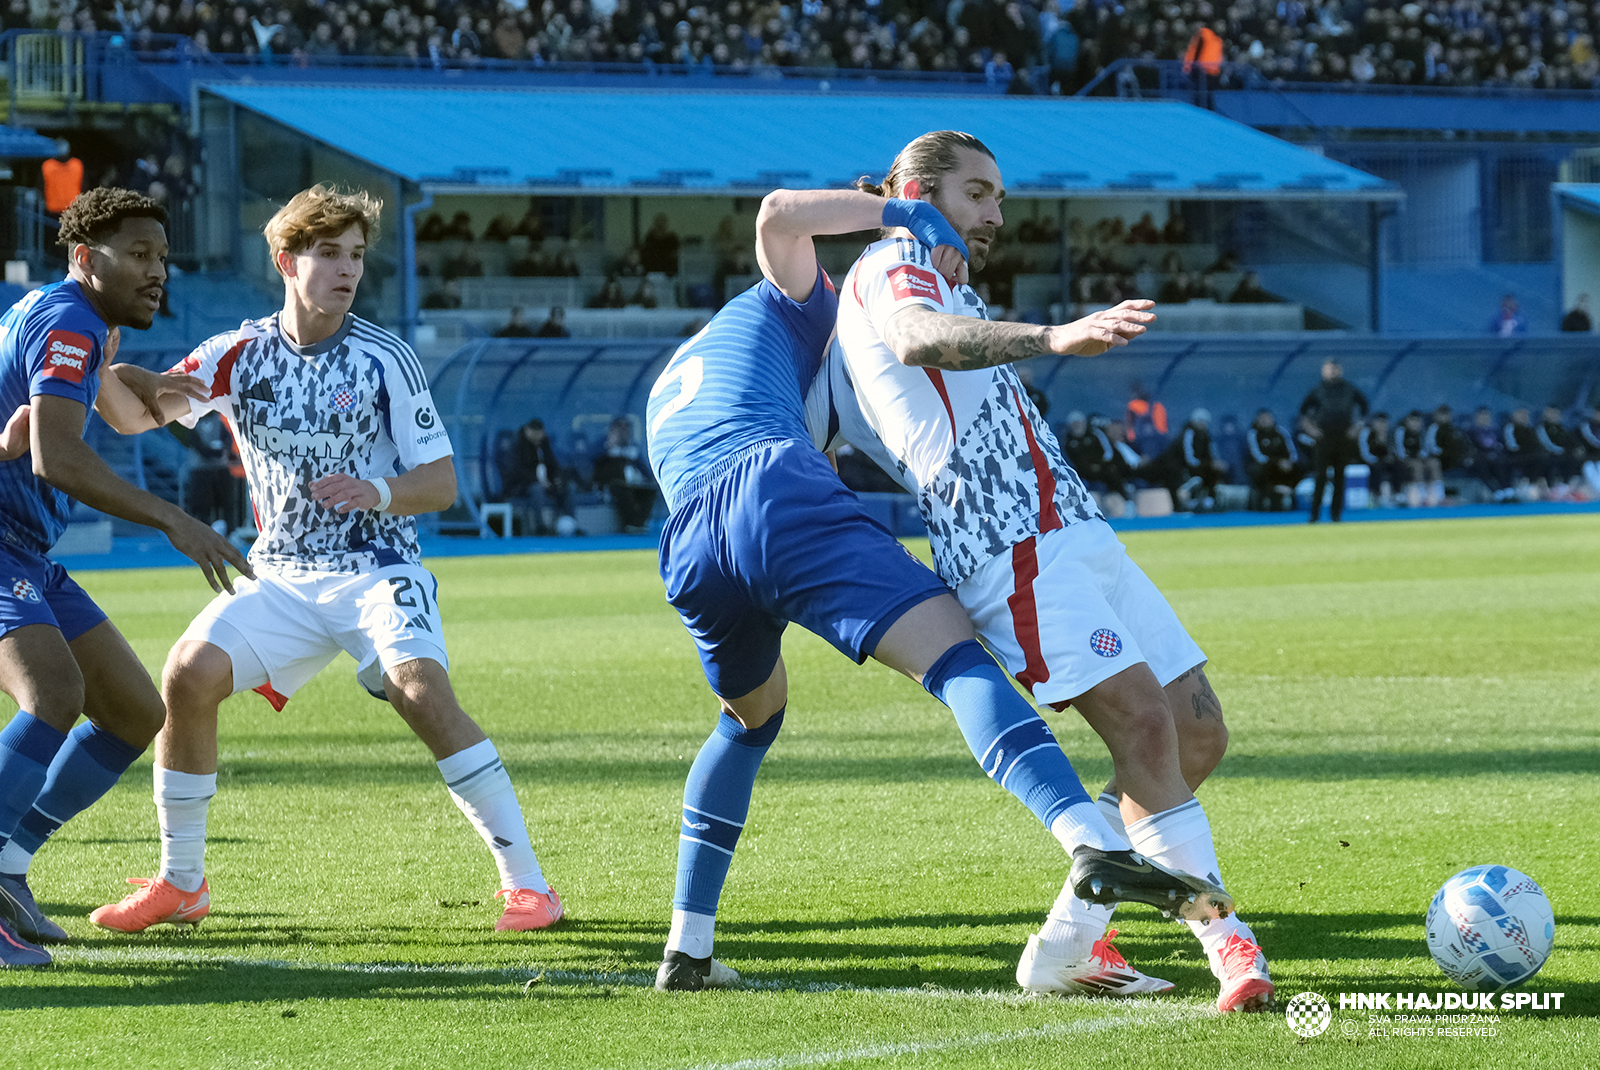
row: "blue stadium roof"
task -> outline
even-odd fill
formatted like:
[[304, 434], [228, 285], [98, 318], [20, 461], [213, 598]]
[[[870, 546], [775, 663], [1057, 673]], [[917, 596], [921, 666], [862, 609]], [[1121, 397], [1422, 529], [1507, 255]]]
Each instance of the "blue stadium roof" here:
[[1600, 216], [1600, 183], [1555, 183], [1552, 188], [1561, 201], [1588, 214]]
[[55, 139], [41, 135], [29, 128], [0, 126], [0, 159], [42, 159], [55, 156], [63, 144]]
[[1012, 195], [1224, 199], [1327, 198], [1385, 200], [1403, 197], [1399, 187], [1207, 111], [1180, 103], [1016, 98], [890, 97], [665, 91], [479, 90], [209, 85], [205, 90], [403, 178], [434, 188], [512, 189], [601, 194], [758, 194], [779, 186], [814, 189], [846, 184], [863, 173], [880, 177], [903, 144], [929, 129], [956, 128], [976, 134], [995, 152]]

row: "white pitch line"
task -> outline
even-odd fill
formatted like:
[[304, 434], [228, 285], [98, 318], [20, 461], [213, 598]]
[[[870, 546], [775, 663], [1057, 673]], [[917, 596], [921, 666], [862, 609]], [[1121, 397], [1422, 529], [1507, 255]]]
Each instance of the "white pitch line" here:
[[[520, 984], [540, 976], [550, 984], [653, 988], [654, 972], [581, 971], [540, 967], [500, 967], [442, 963], [326, 962], [311, 960], [256, 959], [208, 954], [171, 948], [73, 948], [69, 946], [53, 949], [56, 960], [64, 965], [79, 962], [137, 964], [141, 962], [180, 963], [201, 966], [229, 966], [310, 971], [319, 970], [360, 974], [459, 975], [465, 977], [501, 979]], [[780, 980], [750, 979], [742, 981], [731, 990], [789, 992], [806, 994], [845, 993], [973, 1001], [1020, 1003], [1033, 998], [1017, 992], [959, 990], [940, 987], [873, 986], [825, 982], [789, 982]]]
[[1179, 1017], [1198, 1016], [1199, 1012], [1191, 1010], [1188, 1015], [1168, 1013], [1134, 1013], [1062, 1023], [1000, 1033], [988, 1033], [918, 1042], [891, 1042], [840, 1050], [755, 1058], [731, 1062], [698, 1064], [689, 1070], [793, 1070], [797, 1068], [849, 1063], [900, 1056], [911, 1056], [955, 1050], [984, 1048], [1023, 1041], [1052, 1039], [1059, 1036], [1089, 1034], [1172, 1020]]

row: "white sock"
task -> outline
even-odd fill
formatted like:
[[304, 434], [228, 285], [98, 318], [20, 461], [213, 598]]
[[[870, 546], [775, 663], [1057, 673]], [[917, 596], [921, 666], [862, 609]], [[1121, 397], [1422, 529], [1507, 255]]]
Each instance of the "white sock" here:
[[478, 832], [493, 854], [504, 889], [526, 888], [541, 893], [550, 891], [533, 848], [513, 785], [492, 742], [488, 739], [440, 760], [437, 764], [453, 800]]
[[216, 792], [217, 774], [191, 774], [155, 765], [154, 770], [154, 795], [161, 835], [161, 859], [159, 877], [186, 892], [197, 892], [204, 881], [204, 861], [207, 815], [210, 802]]
[[1120, 810], [1120, 801], [1117, 796], [1103, 791], [1096, 800], [1096, 806], [1114, 831], [1126, 841], [1127, 831]]
[[33, 853], [25, 850], [12, 838], [0, 850], [0, 874], [13, 875], [26, 875], [31, 864]]
[[715, 916], [674, 909], [666, 949], [670, 951], [680, 951], [694, 958], [705, 958], [711, 956], [714, 943]]
[[[1208, 820], [1198, 799], [1192, 799], [1178, 806], [1135, 822], [1128, 827], [1129, 839], [1134, 849], [1162, 866], [1204, 878], [1221, 887], [1220, 870]], [[1209, 954], [1220, 949], [1230, 936], [1237, 933], [1253, 941], [1253, 933], [1235, 914], [1208, 924], [1196, 921], [1186, 922]]]
[[1074, 963], [1084, 963], [1089, 957], [1093, 943], [1105, 933], [1116, 906], [1090, 903], [1078, 897], [1073, 891], [1069, 880], [1063, 887], [1039, 933], [1041, 951]]
[[1124, 850], [1128, 848], [1128, 842], [1116, 833], [1093, 803], [1086, 801], [1074, 804], [1056, 818], [1049, 829], [1070, 855], [1077, 846], [1085, 844], [1103, 850]]

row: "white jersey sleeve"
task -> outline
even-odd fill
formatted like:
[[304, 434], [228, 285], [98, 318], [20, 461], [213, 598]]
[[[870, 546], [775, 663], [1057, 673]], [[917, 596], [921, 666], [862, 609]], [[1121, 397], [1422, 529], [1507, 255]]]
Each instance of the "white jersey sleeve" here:
[[[846, 373], [843, 383], [830, 374], [829, 385], [837, 396], [846, 385], [858, 401], [864, 429], [869, 429], [891, 464], [861, 435], [845, 435], [918, 497], [939, 576], [953, 588], [990, 558], [1046, 530], [1100, 517], [1098, 509], [1009, 365], [966, 372], [903, 365], [883, 338], [891, 317], [916, 304], [948, 315], [987, 319], [987, 310], [970, 286], [951, 288], [932, 266], [928, 251], [910, 239], [887, 239], [868, 247], [841, 286], [837, 346]], [[832, 405], [842, 428], [848, 408], [836, 399]]]
[[389, 334], [382, 345], [372, 341], [372, 336], [364, 335], [369, 341], [369, 350], [383, 363], [383, 381], [386, 395], [388, 429], [398, 454], [401, 467], [407, 470], [453, 455], [453, 450], [418, 359], [408, 345]]
[[210, 389], [210, 397], [205, 400], [190, 399], [190, 411], [177, 419], [182, 425], [192, 429], [203, 416], [213, 411], [231, 416], [235, 400], [234, 373], [238, 356], [245, 346], [261, 333], [256, 321], [245, 321], [237, 331], [228, 331], [207, 339], [170, 370], [197, 378]]

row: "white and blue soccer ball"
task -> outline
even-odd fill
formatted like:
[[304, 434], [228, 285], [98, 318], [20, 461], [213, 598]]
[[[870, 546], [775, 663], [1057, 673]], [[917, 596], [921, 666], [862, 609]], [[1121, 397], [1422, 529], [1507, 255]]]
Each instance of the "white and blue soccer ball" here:
[[1426, 917], [1427, 947], [1444, 974], [1468, 990], [1495, 992], [1522, 984], [1534, 976], [1546, 962], [1553, 944], [1554, 918], [1550, 902], [1538, 884], [1525, 874], [1505, 866], [1486, 865], [1469, 868], [1448, 879], [1432, 899]]

